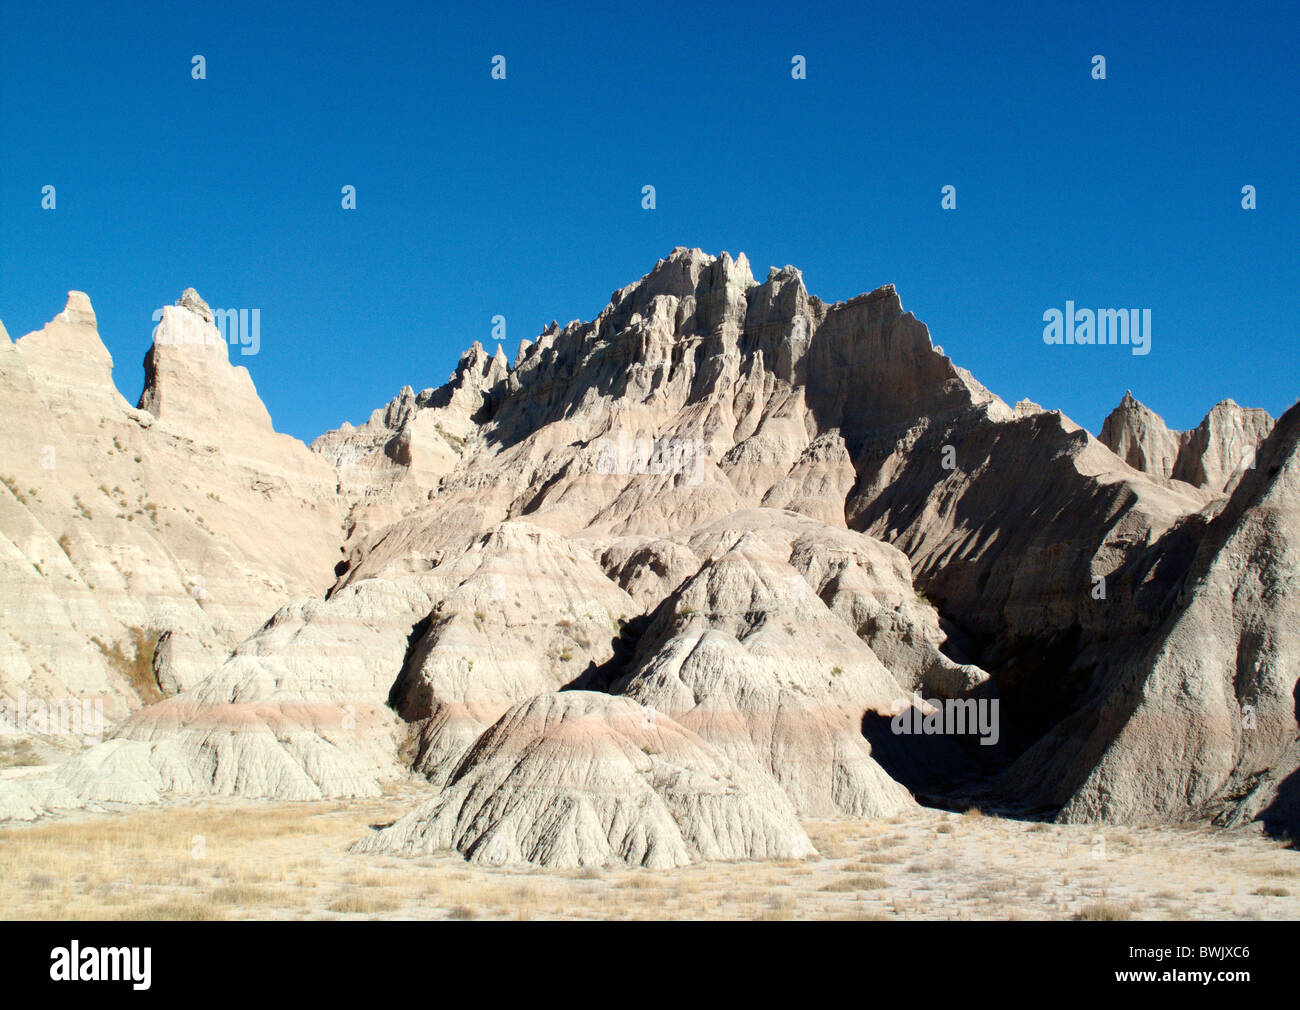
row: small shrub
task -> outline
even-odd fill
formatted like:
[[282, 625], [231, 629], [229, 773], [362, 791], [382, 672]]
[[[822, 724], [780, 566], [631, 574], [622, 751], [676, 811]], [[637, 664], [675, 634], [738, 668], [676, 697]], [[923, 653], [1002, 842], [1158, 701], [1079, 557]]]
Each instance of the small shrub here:
[[15, 479], [9, 476], [0, 476], [0, 481], [14, 496], [20, 504], [26, 505], [27, 499], [20, 489]]
[[41, 763], [40, 756], [27, 739], [20, 739], [11, 743], [0, 740], [0, 768], [37, 765]]
[[831, 882], [821, 888], [822, 891], [839, 892], [852, 892], [883, 889], [887, 887], [887, 883], [884, 878], [876, 875], [856, 875]]
[[128, 648], [124, 649], [120, 643], [114, 642], [111, 647], [98, 638], [91, 639], [110, 663], [127, 681], [146, 705], [163, 699], [153, 672], [153, 662], [157, 638], [141, 627], [133, 627], [128, 630], [130, 640]]
[[1101, 901], [1086, 905], [1076, 914], [1075, 919], [1083, 921], [1126, 921], [1131, 919], [1131, 909], [1127, 906], [1105, 901]]

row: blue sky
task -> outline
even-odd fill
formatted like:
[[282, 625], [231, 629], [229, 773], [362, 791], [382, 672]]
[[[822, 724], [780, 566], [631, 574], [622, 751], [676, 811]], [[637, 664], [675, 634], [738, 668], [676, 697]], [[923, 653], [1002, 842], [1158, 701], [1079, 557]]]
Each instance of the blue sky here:
[[[1004, 10], [980, 4], [698, 4], [614, 12], [601, 5], [438, 5], [225, 3], [203, 13], [189, 5], [9, 3], [0, 12], [0, 313], [15, 339], [59, 312], [69, 288], [90, 293], [123, 395], [137, 398], [155, 310], [192, 285], [214, 306], [261, 309], [261, 353], [243, 357], [279, 429], [308, 440], [345, 420], [361, 421], [404, 386], [438, 386], [473, 339], [489, 344], [493, 315], [506, 316], [508, 354], [551, 321], [594, 317], [613, 290], [640, 277], [676, 245], [747, 253], [760, 280], [769, 265], [798, 265], [811, 292], [833, 302], [890, 282], [950, 356], [1009, 402], [1027, 396], [1095, 430], [1127, 388], [1177, 427], [1191, 427], [1222, 397], [1280, 412], [1298, 395], [1295, 340], [1300, 311], [1296, 17], [1294, 4], [1052, 4]], [[1042, 314], [1069, 299], [1082, 306], [1151, 308], [1154, 350], [1143, 358], [1118, 347], [1046, 347]], [[957, 186], [957, 210], [940, 210], [940, 187]], [[342, 185], [357, 186], [357, 210], [340, 208]], [[491, 57], [506, 55], [507, 80], [490, 79]], [[807, 57], [807, 80], [791, 79], [792, 55]], [[1091, 79], [1092, 55], [1107, 57], [1107, 80]], [[41, 210], [41, 187], [56, 185], [57, 209]], [[1258, 210], [1241, 209], [1244, 184], [1257, 187]], [[191, 79], [192, 55], [205, 55], [207, 80]], [[644, 184], [656, 186], [657, 209], [640, 208]]]

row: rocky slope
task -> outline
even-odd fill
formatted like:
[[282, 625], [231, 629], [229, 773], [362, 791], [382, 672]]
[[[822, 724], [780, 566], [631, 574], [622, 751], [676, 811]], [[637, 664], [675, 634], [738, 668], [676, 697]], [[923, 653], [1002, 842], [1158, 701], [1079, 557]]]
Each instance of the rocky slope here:
[[206, 305], [192, 292], [165, 310], [146, 360], [146, 383], [139, 407], [129, 406], [112, 383], [112, 359], [98, 335], [95, 315], [86, 295], [72, 291], [65, 309], [45, 327], [16, 341], [0, 337], [0, 596], [0, 697], [101, 699], [112, 723], [146, 702], [195, 684], [281, 605], [293, 598], [324, 593], [339, 555], [343, 513], [332, 468], [298, 441], [275, 432], [245, 367], [233, 367]]
[[[1185, 438], [1127, 396], [1097, 440], [1059, 413], [1025, 402], [1010, 408], [944, 355], [890, 285], [834, 305], [810, 295], [792, 266], [755, 280], [745, 259], [678, 248], [589, 322], [553, 324], [511, 360], [473, 345], [443, 387], [403, 392], [363, 424], [326, 433], [308, 451], [273, 432], [243, 370], [230, 368], [223, 347], [199, 358], [155, 342], [138, 411], [105, 392], [93, 410], [140, 429], [141, 458], [160, 452], [157, 433], [196, 429], [237, 408], [243, 445], [195, 457], [196, 493], [220, 488], [222, 545], [243, 560], [275, 528], [293, 527], [294, 558], [265, 554], [268, 589], [243, 629], [168, 624], [172, 640], [209, 642], [206, 669], [157, 677], [167, 697], [127, 717], [109, 741], [52, 770], [25, 770], [0, 781], [0, 815], [209, 792], [298, 797], [370, 795], [388, 778], [413, 772], [429, 782], [430, 801], [359, 844], [367, 851], [456, 850], [474, 861], [675, 866], [695, 859], [796, 857], [805, 851], [799, 816], [893, 816], [924, 796], [953, 804], [965, 797], [1077, 819], [1240, 818], [1287, 808], [1296, 737], [1286, 586], [1293, 563], [1290, 413], [1279, 422], [1225, 402]], [[933, 741], [889, 732], [902, 713], [935, 713], [937, 704], [1000, 705], [995, 747], [961, 733]], [[1211, 710], [1214, 725], [1150, 729], [1147, 711]], [[203, 303], [189, 294], [165, 312], [162, 329], [205, 324]], [[4, 382], [36, 387], [73, 365], [41, 360], [39, 377], [7, 365]], [[1264, 731], [1244, 741], [1229, 728], [1250, 702]], [[1, 530], [30, 556], [20, 517], [0, 514]], [[83, 320], [58, 323], [60, 339], [94, 332]], [[70, 598], [46, 575], [31, 571], [57, 603]], [[1211, 657], [1195, 659], [1201, 635], [1222, 639]], [[26, 436], [5, 447], [4, 461], [34, 450]], [[1162, 770], [1150, 783], [1132, 771], [1147, 762]], [[1259, 465], [1241, 466], [1264, 435]], [[89, 633], [69, 616], [67, 636]]]
[[1282, 417], [1220, 511], [1198, 532], [1194, 554], [1178, 584], [1168, 614], [1131, 655], [1115, 655], [1107, 672], [1081, 707], [1020, 758], [1008, 777], [1043, 805], [1059, 809], [1062, 820], [1175, 821], [1196, 815], [1233, 823], [1258, 817], [1292, 834], [1300, 829], [1300, 806], [1295, 801], [1300, 748], [1295, 727], [1300, 704], [1300, 645], [1295, 634], [1300, 618], [1296, 579], [1300, 542], [1300, 409], [1293, 408]]

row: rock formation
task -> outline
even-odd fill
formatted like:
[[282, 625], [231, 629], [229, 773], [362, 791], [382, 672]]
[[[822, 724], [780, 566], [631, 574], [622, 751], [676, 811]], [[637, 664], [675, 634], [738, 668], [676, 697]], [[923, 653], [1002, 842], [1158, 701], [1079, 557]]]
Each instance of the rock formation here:
[[276, 433], [245, 368], [232, 366], [207, 306], [191, 291], [165, 310], [146, 360], [146, 385], [137, 409], [125, 402], [112, 383], [112, 359], [99, 337], [91, 301], [81, 292], [70, 292], [66, 308], [41, 330], [0, 346], [0, 606], [0, 697], [93, 697], [104, 701], [112, 722], [143, 704], [197, 683], [279, 606], [293, 598], [324, 593], [338, 559], [343, 515], [331, 466], [296, 440]]
[[1293, 408], [1283, 416], [1221, 510], [1198, 533], [1195, 552], [1175, 588], [1168, 614], [1130, 655], [1116, 654], [1107, 675], [1078, 709], [1021, 757], [1009, 775], [1043, 805], [1059, 809], [1063, 820], [1136, 822], [1177, 821], [1200, 815], [1232, 824], [1258, 816], [1293, 834], [1300, 826], [1300, 807], [1294, 803], [1300, 747], [1296, 731], [1300, 660], [1295, 630], [1300, 624], [1300, 597], [1294, 584], [1300, 540], [1300, 410]]
[[726, 759], [690, 731], [626, 698], [582, 691], [538, 695], [513, 707], [479, 739], [454, 771], [443, 793], [387, 828], [358, 843], [356, 851], [425, 854], [452, 848], [472, 861], [492, 865], [528, 862], [550, 867], [589, 867], [623, 863], [663, 870], [701, 860], [803, 858], [816, 854], [784, 793], [769, 778]]
[[[1096, 439], [1061, 414], [1024, 401], [1010, 408], [943, 353], [889, 285], [843, 303], [822, 303], [789, 266], [756, 281], [746, 259], [677, 248], [588, 322], [554, 323], [513, 358], [473, 345], [442, 387], [403, 391], [360, 426], [344, 425], [305, 447], [274, 432], [246, 373], [206, 339], [190, 352], [177, 334], [215, 334], [206, 306], [192, 291], [163, 313], [139, 409], [117, 397], [84, 295], [42, 332], [0, 347], [7, 409], [50, 416], [48, 433], [6, 424], [2, 456], [13, 486], [0, 497], [7, 593], [32, 613], [5, 618], [0, 685], [120, 694], [111, 739], [59, 765], [0, 780], [0, 816], [209, 793], [305, 798], [371, 795], [389, 778], [415, 773], [430, 799], [358, 849], [410, 853], [452, 848], [473, 861], [670, 867], [701, 859], [795, 857], [811, 853], [799, 817], [899, 815], [922, 795], [1091, 820], [1286, 819], [1295, 804], [1294, 511], [1295, 408], [1278, 422], [1225, 400], [1193, 433], [1175, 433], [1128, 394]], [[891, 718], [944, 701], [999, 705], [1004, 727], [992, 748], [959, 737], [936, 747], [888, 732]], [[53, 657], [139, 626], [157, 694], [131, 697], [105, 660], [52, 681]], [[118, 517], [78, 518], [78, 504], [103, 480]], [[200, 608], [184, 584], [206, 552], [219, 557]], [[74, 455], [55, 478], [37, 471], [44, 439]], [[164, 519], [148, 525], [122, 504], [144, 494]], [[139, 544], [128, 578], [114, 543]], [[47, 546], [70, 523], [72, 551]], [[216, 445], [207, 433], [235, 427], [239, 438]]]
[[1134, 468], [1148, 474], [1165, 478], [1172, 478], [1185, 440], [1180, 433], [1171, 431], [1157, 414], [1136, 400], [1128, 390], [1119, 404], [1105, 419], [1098, 439]]
[[1197, 428], [1183, 432], [1171, 431], [1157, 415], [1126, 392], [1122, 402], [1106, 419], [1099, 437], [1102, 442], [1134, 468], [1156, 477], [1181, 481], [1217, 494], [1227, 491], [1244, 469], [1253, 466], [1256, 453], [1275, 423], [1267, 411], [1239, 407], [1231, 398], [1216, 404]]

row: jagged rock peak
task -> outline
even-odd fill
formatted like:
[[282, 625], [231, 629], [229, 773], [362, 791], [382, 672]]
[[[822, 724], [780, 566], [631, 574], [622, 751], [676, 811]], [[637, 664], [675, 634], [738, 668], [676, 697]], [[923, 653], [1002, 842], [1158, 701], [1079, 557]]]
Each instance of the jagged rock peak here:
[[1159, 415], [1136, 399], [1127, 389], [1119, 404], [1105, 419], [1098, 439], [1132, 467], [1140, 471], [1162, 479], [1172, 478], [1183, 444], [1183, 435], [1169, 429]]
[[1253, 465], [1255, 452], [1274, 427], [1274, 419], [1267, 411], [1257, 408], [1243, 408], [1231, 399], [1225, 399], [1214, 406], [1196, 428], [1183, 434], [1184, 444], [1173, 473], [1173, 477], [1201, 486], [1205, 486], [1216, 492], [1225, 490], [1233, 481], [1241, 467]]
[[213, 313], [207, 303], [203, 300], [195, 289], [191, 287], [185, 290], [175, 304], [198, 315], [210, 324], [214, 321]]
[[732, 285], [742, 293], [756, 286], [748, 258], [742, 251], [734, 260], [725, 250], [716, 258], [697, 248], [676, 247], [668, 257], [658, 260], [653, 269], [637, 281], [612, 293], [608, 310], [627, 309], [644, 314], [653, 299], [663, 294], [680, 299], [690, 297], [701, 298]]
[[70, 325], [97, 327], [97, 320], [89, 297], [85, 292], [69, 290], [65, 309], [57, 316]]
[[1104, 421], [1098, 440], [1136, 469], [1160, 478], [1179, 480], [1218, 494], [1229, 486], [1240, 467], [1249, 465], [1255, 450], [1272, 429], [1274, 421], [1267, 411], [1255, 408], [1243, 408], [1230, 399], [1222, 400], [1210, 410], [1197, 428], [1187, 431], [1170, 430], [1157, 414], [1134, 397], [1128, 389], [1120, 402]]

